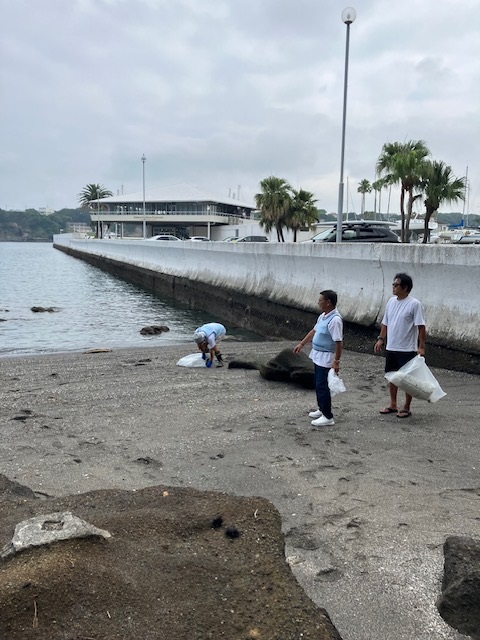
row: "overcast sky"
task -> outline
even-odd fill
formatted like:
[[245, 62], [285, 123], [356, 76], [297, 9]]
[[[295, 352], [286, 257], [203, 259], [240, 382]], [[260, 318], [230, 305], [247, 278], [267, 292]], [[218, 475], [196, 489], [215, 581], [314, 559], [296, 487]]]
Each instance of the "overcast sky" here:
[[[0, 208], [77, 207], [77, 193], [88, 183], [101, 183], [115, 194], [142, 191], [142, 154], [146, 155], [146, 189], [185, 182], [221, 196], [240, 192], [241, 200], [252, 200], [262, 179], [272, 174], [287, 179], [293, 187], [313, 190], [319, 207], [336, 212], [339, 180], [346, 29], [340, 14], [348, 4], [338, 0], [0, 0]], [[467, 172], [471, 186], [467, 211], [480, 214], [480, 49], [478, 0], [359, 0], [353, 3], [358, 17], [351, 27], [345, 166], [346, 208], [360, 212], [359, 180], [375, 180], [375, 164], [384, 142], [423, 139], [436, 159], [445, 161], [459, 177]], [[392, 193], [390, 211], [398, 211], [398, 196]], [[462, 203], [443, 209], [462, 211]], [[367, 208], [373, 208], [373, 196], [367, 196]]]

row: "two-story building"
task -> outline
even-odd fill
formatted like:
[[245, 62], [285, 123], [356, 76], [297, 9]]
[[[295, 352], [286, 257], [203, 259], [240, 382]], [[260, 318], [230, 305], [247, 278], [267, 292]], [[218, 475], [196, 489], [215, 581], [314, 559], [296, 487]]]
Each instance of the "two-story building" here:
[[146, 192], [118, 195], [92, 201], [90, 213], [92, 222], [96, 224], [100, 238], [113, 231], [123, 237], [149, 237], [162, 234], [171, 234], [183, 239], [201, 234], [216, 240], [213, 228], [224, 225], [234, 225], [246, 220], [253, 220], [254, 204], [229, 197], [222, 198], [203, 192], [189, 184], [178, 184], [173, 186], [156, 188]]

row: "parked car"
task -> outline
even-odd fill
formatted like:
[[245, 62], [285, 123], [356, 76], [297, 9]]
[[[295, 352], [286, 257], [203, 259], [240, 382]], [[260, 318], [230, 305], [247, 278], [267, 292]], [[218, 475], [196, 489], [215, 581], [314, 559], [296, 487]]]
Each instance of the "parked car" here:
[[173, 235], [165, 234], [167, 235], [156, 235], [149, 238], [147, 238], [147, 240], [154, 241], [158, 240], [167, 241], [181, 241], [181, 239]]
[[258, 236], [250, 235], [252, 236], [247, 236], [232, 240], [232, 242], [268, 242], [268, 240], [266, 236]]
[[233, 242], [238, 240], [238, 237], [236, 236], [229, 236], [220, 241], [225, 242]]
[[[386, 225], [364, 222], [350, 222], [342, 224], [342, 242], [373, 242], [396, 243], [400, 242], [399, 236]], [[335, 223], [304, 242], [336, 242], [336, 236], [337, 230]]]
[[209, 242], [211, 241], [210, 238], [209, 238], [205, 236], [194, 236], [189, 238], [188, 237], [187, 241], [204, 242]]

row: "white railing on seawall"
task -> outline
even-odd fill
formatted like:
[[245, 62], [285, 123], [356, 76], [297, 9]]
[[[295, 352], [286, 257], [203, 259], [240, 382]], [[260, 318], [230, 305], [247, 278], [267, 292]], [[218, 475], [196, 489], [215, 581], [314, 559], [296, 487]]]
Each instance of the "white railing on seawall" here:
[[361, 244], [269, 243], [175, 243], [138, 240], [112, 240], [78, 239], [68, 234], [54, 236], [54, 245], [69, 247], [78, 251], [165, 273], [232, 289], [289, 306], [316, 311], [319, 290], [334, 288], [339, 296], [338, 308], [346, 320], [365, 326], [380, 324], [387, 299], [393, 294], [391, 284], [396, 273], [405, 272], [413, 277], [414, 288], [411, 294], [421, 300], [425, 310], [428, 334], [431, 340], [440, 345], [480, 353], [480, 247], [449, 245]]

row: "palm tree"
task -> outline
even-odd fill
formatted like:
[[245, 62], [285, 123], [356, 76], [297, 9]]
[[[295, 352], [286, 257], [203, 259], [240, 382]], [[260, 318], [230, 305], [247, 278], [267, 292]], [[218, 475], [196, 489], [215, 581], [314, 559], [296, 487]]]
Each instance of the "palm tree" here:
[[78, 200], [82, 208], [88, 208], [91, 206], [91, 202], [100, 199], [114, 195], [102, 185], [98, 184], [87, 184], [78, 195]]
[[379, 179], [371, 183], [372, 188], [374, 192], [375, 199], [374, 200], [374, 216], [376, 219], [377, 207], [377, 193], [378, 195], [378, 212], [381, 217], [381, 193], [385, 185], [385, 181], [383, 179]]
[[293, 231], [293, 241], [297, 242], [297, 234], [301, 227], [310, 227], [318, 221], [319, 214], [315, 204], [314, 194], [303, 189], [296, 190], [292, 188], [292, 195], [290, 205], [286, 213], [286, 217], [285, 224], [286, 228]]
[[425, 206], [425, 224], [423, 238], [423, 243], [427, 243], [429, 238], [429, 222], [433, 214], [435, 214], [442, 203], [450, 204], [458, 200], [465, 200], [466, 184], [466, 177], [456, 178], [452, 173], [451, 167], [440, 161], [426, 161], [424, 164], [422, 185], [425, 198], [424, 202]]
[[[401, 242], [407, 242], [409, 227], [412, 214], [413, 202], [419, 197], [412, 192], [421, 182], [422, 169], [425, 159], [430, 153], [424, 141], [411, 140], [405, 143], [385, 143], [378, 159], [376, 168], [378, 175], [384, 174], [390, 184], [400, 184], [401, 188], [400, 199], [401, 229]], [[407, 207], [407, 213], [405, 213], [405, 198], [408, 194]]]
[[361, 218], [363, 219], [364, 218], [365, 210], [365, 199], [366, 193], [370, 193], [372, 190], [372, 186], [368, 180], [366, 179], [362, 179], [364, 180], [361, 180], [357, 189], [357, 192], [362, 194], [361, 211]]
[[290, 186], [286, 180], [272, 176], [271, 175], [260, 182], [261, 192], [255, 195], [256, 208], [260, 210], [260, 218], [259, 222], [268, 234], [274, 228], [277, 233], [277, 241], [284, 242], [283, 228], [286, 226], [286, 214], [291, 204]]
[[[112, 192], [108, 190], [101, 184], [87, 184], [78, 195], [78, 200], [82, 208], [92, 208], [92, 202], [97, 201], [108, 196], [112, 196]], [[97, 238], [103, 237], [103, 228], [98, 215], [97, 218]], [[98, 203], [98, 211], [100, 207]]]

